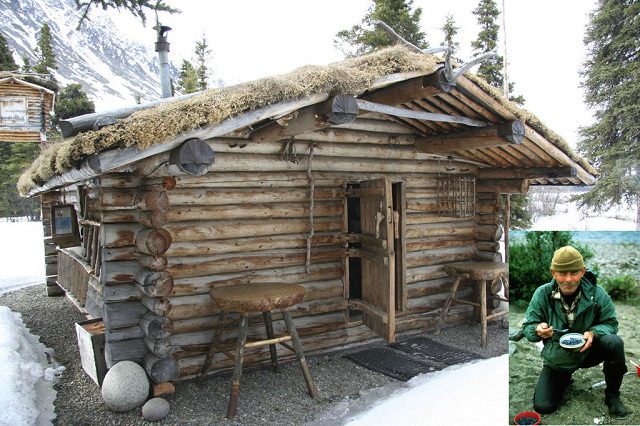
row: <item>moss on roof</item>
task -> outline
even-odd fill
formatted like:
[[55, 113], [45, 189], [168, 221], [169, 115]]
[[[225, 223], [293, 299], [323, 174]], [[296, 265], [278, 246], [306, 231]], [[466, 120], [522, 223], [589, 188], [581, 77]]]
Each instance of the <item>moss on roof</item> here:
[[[136, 112], [130, 116], [100, 130], [83, 133], [77, 136], [49, 146], [23, 174], [18, 181], [18, 189], [23, 195], [46, 182], [54, 176], [77, 166], [82, 159], [110, 148], [134, 146], [141, 149], [165, 142], [182, 133], [195, 130], [206, 125], [215, 125], [226, 119], [279, 102], [294, 100], [317, 93], [360, 95], [377, 80], [390, 74], [417, 71], [427, 74], [436, 70], [438, 66], [438, 59], [434, 56], [414, 52], [400, 46], [394, 46], [361, 57], [349, 59], [325, 66], [305, 66], [283, 75], [269, 77], [228, 87], [212, 89], [184, 100], [164, 103], [152, 108]], [[501, 93], [478, 77], [467, 75], [475, 83], [528, 124], [550, 139], [588, 171], [594, 173], [594, 169], [583, 160], [575, 155], [561, 138], [542, 125], [536, 117], [503, 98]]]
[[14, 78], [28, 82], [48, 89], [52, 91], [57, 92], [59, 89], [57, 82], [50, 78], [46, 78], [39, 74], [27, 73], [22, 73], [15, 71], [0, 71], [0, 79], [13, 77]]

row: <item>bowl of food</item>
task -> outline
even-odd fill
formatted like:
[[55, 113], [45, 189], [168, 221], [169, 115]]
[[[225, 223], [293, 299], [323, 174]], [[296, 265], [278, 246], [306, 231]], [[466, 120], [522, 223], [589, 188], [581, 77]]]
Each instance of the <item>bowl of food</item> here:
[[560, 337], [559, 342], [561, 347], [571, 351], [578, 351], [583, 347], [586, 342], [582, 334], [578, 333], [569, 333]]
[[531, 411], [526, 411], [520, 413], [515, 416], [514, 421], [514, 425], [540, 425], [540, 416], [537, 412]]

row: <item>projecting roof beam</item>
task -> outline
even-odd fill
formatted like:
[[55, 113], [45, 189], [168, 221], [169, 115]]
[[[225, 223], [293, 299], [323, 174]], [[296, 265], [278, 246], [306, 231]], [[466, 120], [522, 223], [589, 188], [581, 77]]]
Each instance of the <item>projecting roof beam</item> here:
[[503, 124], [484, 127], [477, 129], [419, 138], [416, 141], [416, 149], [420, 152], [438, 154], [447, 154], [458, 151], [483, 148], [504, 145], [518, 145], [522, 143], [525, 131], [524, 124], [517, 120]]
[[292, 137], [305, 132], [325, 128], [334, 125], [345, 124], [354, 121], [357, 117], [359, 111], [354, 97], [350, 95], [337, 95], [323, 102], [294, 111], [279, 118], [271, 122], [266, 125], [251, 132], [250, 137], [254, 142], [271, 142]]
[[471, 119], [467, 117], [455, 116], [444, 114], [426, 112], [413, 110], [376, 103], [361, 99], [357, 99], [357, 106], [362, 110], [380, 113], [398, 117], [411, 118], [420, 120], [463, 124], [475, 127], [485, 127], [489, 125], [489, 122]]
[[478, 174], [478, 179], [514, 179], [518, 178], [527, 179], [534, 179], [547, 178], [552, 179], [577, 177], [577, 170], [575, 167], [567, 166], [562, 167], [537, 167], [516, 169], [506, 168], [491, 168], [479, 169]]

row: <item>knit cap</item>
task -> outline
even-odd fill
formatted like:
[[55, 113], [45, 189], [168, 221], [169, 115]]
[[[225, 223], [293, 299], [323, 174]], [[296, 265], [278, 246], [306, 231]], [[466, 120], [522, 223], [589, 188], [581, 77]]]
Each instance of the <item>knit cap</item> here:
[[554, 253], [551, 264], [551, 269], [555, 271], [561, 272], [576, 271], [581, 270], [585, 267], [583, 261], [582, 255], [572, 246], [566, 246], [558, 249]]

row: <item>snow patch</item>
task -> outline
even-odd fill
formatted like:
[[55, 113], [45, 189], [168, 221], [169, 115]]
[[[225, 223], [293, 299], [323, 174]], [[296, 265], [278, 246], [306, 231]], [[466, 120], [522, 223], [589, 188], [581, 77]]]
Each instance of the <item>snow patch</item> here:
[[0, 382], [0, 405], [2, 409], [2, 417], [0, 417], [0, 425], [4, 426], [25, 425], [49, 425], [55, 416], [53, 403], [57, 392], [52, 388], [55, 382], [65, 370], [65, 366], [58, 366], [53, 357], [53, 351], [47, 348], [39, 341], [39, 337], [32, 335], [26, 327], [19, 314], [15, 313], [5, 306], [0, 306], [0, 363], [2, 374]]

